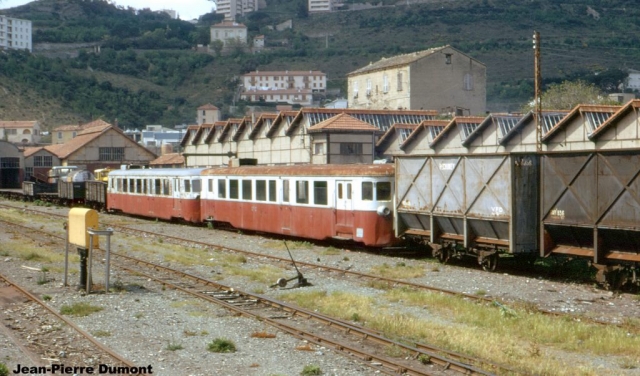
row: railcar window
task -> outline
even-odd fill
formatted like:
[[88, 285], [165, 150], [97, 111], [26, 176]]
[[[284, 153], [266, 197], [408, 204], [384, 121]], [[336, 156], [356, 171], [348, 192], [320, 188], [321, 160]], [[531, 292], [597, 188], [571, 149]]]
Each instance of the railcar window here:
[[117, 189], [118, 187], [117, 191], [124, 191], [122, 192], [126, 191], [126, 187], [123, 187], [122, 181], [123, 180], [119, 178], [118, 180], [117, 178]]
[[276, 195], [276, 181], [274, 180], [269, 180], [269, 201], [274, 202], [278, 201], [277, 200]]
[[200, 193], [202, 189], [201, 185], [201, 181], [200, 179], [196, 179], [192, 181], [192, 188], [193, 192], [198, 193]]
[[377, 182], [376, 187], [376, 200], [381, 201], [390, 201], [391, 199], [391, 182]]
[[229, 198], [233, 199], [237, 199], [239, 198], [238, 181], [239, 180], [234, 179], [230, 179], [229, 182]]
[[213, 192], [213, 181], [214, 181], [213, 179], [209, 179], [208, 182], [208, 192]]
[[343, 185], [342, 184], [338, 184], [338, 198], [341, 199], [343, 198], [343, 194], [342, 189]]
[[299, 203], [307, 203], [309, 202], [308, 191], [309, 187], [309, 183], [310, 182], [301, 180], [296, 182], [296, 202]]
[[123, 192], [126, 193], [128, 192], [128, 188], [129, 184], [128, 183], [128, 179], [123, 179]]
[[242, 180], [242, 199], [245, 200], [252, 200], [252, 181], [250, 180]]
[[266, 201], [267, 194], [267, 190], [266, 181], [264, 180], [256, 180], [256, 200], [259, 201]]
[[184, 188], [185, 193], [191, 192], [191, 181], [189, 180], [184, 180], [184, 184], [185, 190]]
[[143, 179], [142, 182], [142, 192], [143, 194], [147, 194], [148, 193], [147, 186], [148, 186], [147, 183], [147, 179]]
[[346, 195], [348, 200], [351, 200], [352, 192], [351, 185], [352, 185], [351, 183], [347, 183], [346, 188]]
[[166, 195], [171, 195], [171, 189], [170, 180], [166, 179], [162, 181], [163, 185], [163, 194]]
[[161, 179], [154, 179], [154, 194], [156, 195], [160, 195], [162, 194], [161, 187]]
[[[135, 179], [135, 189], [132, 191], [136, 193], [141, 193], [141, 189], [142, 185], [141, 179]], [[132, 180], [133, 182], [133, 179]]]
[[314, 189], [314, 204], [319, 205], [327, 205], [328, 201], [327, 194], [327, 182], [325, 181], [316, 181], [313, 183]]
[[226, 179], [219, 179], [218, 182], [218, 198], [226, 198]]
[[289, 180], [283, 180], [283, 202], [289, 202]]
[[373, 183], [371, 182], [362, 182], [362, 200], [365, 201], [372, 201], [373, 199]]

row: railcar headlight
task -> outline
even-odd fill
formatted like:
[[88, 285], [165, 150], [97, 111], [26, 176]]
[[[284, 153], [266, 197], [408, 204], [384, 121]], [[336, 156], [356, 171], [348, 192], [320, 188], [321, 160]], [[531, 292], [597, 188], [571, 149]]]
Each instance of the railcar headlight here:
[[386, 217], [390, 215], [391, 214], [391, 210], [387, 207], [383, 205], [382, 205], [377, 208], [377, 213], [379, 216]]

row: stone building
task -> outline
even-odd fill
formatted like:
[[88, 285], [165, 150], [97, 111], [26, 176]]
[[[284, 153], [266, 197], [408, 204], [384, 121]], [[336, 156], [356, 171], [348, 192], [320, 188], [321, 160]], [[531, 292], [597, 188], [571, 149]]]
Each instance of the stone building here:
[[382, 59], [348, 74], [348, 94], [349, 108], [376, 109], [408, 109], [412, 110], [427, 109], [458, 115], [484, 115], [486, 107], [486, 69], [485, 65], [449, 46], [445, 46]]

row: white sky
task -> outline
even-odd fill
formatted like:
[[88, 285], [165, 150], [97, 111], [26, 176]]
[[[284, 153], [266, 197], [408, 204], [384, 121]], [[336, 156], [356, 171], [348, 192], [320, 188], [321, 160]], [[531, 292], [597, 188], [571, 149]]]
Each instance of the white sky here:
[[[117, 0], [113, 1], [116, 5], [125, 7], [132, 7], [138, 9], [149, 8], [152, 10], [160, 10], [164, 9], [175, 10], [182, 20], [190, 20], [198, 17], [203, 14], [210, 13], [215, 6], [214, 2], [206, 0]], [[27, 4], [34, 0], [0, 0], [0, 9], [5, 9]]]

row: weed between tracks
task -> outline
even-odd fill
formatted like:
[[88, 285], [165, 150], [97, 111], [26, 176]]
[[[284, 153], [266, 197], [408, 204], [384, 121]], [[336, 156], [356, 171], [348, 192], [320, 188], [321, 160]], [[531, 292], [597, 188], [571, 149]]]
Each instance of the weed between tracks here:
[[[393, 288], [385, 291], [381, 297], [369, 297], [339, 292], [328, 294], [324, 291], [284, 293], [280, 298], [298, 305], [347, 320], [357, 317], [361, 325], [383, 332], [385, 336], [403, 341], [428, 342], [440, 347], [500, 363], [530, 374], [553, 375], [594, 375], [600, 373], [590, 362], [577, 360], [570, 366], [560, 359], [578, 359], [577, 354], [587, 354], [588, 358], [599, 357], [615, 358], [620, 368], [617, 373], [627, 369], [640, 367], [640, 337], [617, 327], [607, 327], [547, 316], [519, 307], [504, 307], [512, 314], [504, 315], [500, 306], [492, 304], [479, 304], [459, 298], [405, 288]], [[424, 311], [424, 314], [396, 314], [388, 312], [387, 307], [392, 304], [400, 304]]]

